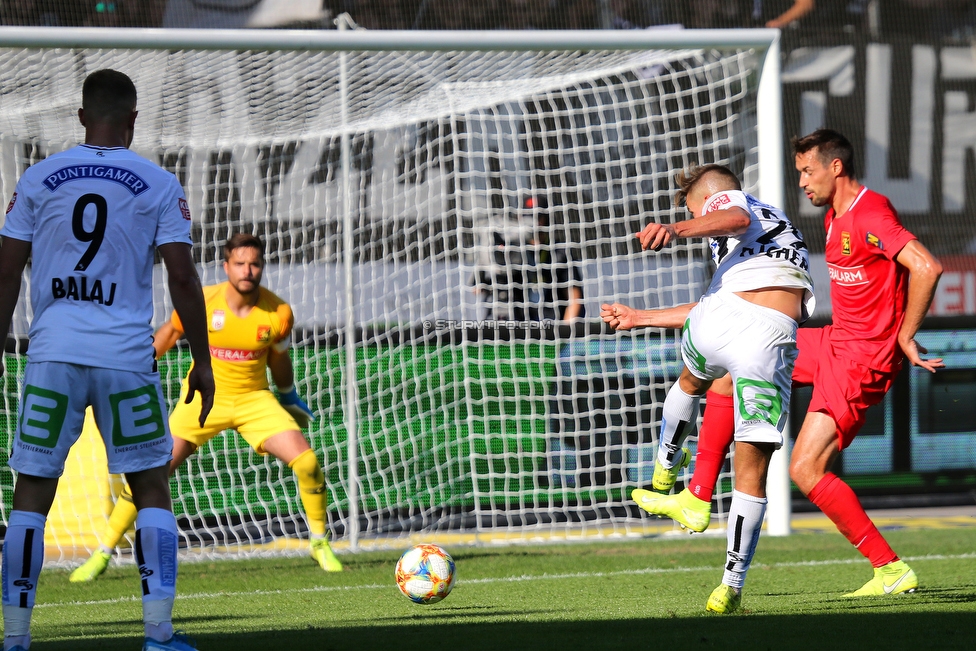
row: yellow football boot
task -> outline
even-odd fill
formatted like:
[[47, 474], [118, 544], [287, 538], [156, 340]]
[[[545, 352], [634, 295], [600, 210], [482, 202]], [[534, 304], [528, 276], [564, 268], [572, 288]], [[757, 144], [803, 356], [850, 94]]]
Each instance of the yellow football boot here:
[[874, 577], [859, 589], [843, 596], [847, 597], [881, 596], [915, 592], [918, 588], [918, 579], [913, 570], [903, 561], [899, 560], [874, 569]]
[[660, 460], [656, 459], [652, 479], [652, 489], [656, 492], [664, 494], [668, 494], [673, 487], [681, 470], [689, 465], [691, 458], [690, 452], [688, 448], [681, 448], [682, 457], [671, 469], [666, 468], [661, 464]]
[[705, 611], [723, 614], [731, 614], [739, 608], [741, 601], [741, 592], [737, 592], [734, 588], [724, 584], [721, 584], [711, 593], [706, 604]]
[[88, 582], [92, 581], [99, 576], [104, 573], [110, 562], [111, 555], [97, 548], [87, 561], [73, 571], [69, 577], [69, 582]]
[[686, 489], [675, 495], [662, 495], [658, 493], [641, 489], [636, 489], [630, 494], [641, 509], [649, 513], [668, 517], [676, 521], [683, 528], [700, 533], [706, 530], [710, 523], [711, 509], [710, 503], [699, 499], [693, 495]]
[[310, 551], [311, 555], [318, 563], [323, 570], [327, 572], [339, 572], [343, 571], [343, 567], [340, 561], [335, 555], [328, 542], [327, 538], [323, 537], [310, 540]]

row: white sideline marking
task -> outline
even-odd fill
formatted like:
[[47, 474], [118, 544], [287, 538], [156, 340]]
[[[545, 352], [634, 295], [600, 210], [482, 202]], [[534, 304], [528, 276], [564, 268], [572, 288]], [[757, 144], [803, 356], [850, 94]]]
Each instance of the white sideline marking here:
[[[547, 580], [602, 578], [607, 577], [701, 572], [706, 571], [713, 572], [720, 568], [720, 565], [709, 566], [674, 568], [650, 568], [604, 572], [590, 572], [555, 574], [526, 575], [459, 580], [458, 584], [484, 584]], [[243, 597], [255, 595], [274, 595], [322, 593], [369, 589], [393, 589], [395, 583], [340, 586], [318, 586], [280, 590], [252, 590], [241, 592], [193, 593], [180, 593], [176, 596], [179, 600], [233, 597]], [[863, 558], [855, 559], [838, 559], [819, 561], [804, 561], [773, 563], [754, 563], [751, 567], [770, 568], [783, 568], [859, 564], [865, 562]], [[34, 608], [106, 605], [141, 601], [141, 595], [100, 600], [59, 602], [36, 604]], [[905, 561], [955, 560], [976, 558], [976, 551], [962, 554], [901, 557]]]

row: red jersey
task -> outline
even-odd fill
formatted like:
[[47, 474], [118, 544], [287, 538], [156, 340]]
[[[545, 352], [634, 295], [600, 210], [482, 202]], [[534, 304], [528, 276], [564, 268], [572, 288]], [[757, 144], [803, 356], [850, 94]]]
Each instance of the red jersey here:
[[843, 356], [875, 370], [890, 371], [899, 368], [903, 354], [897, 342], [897, 336], [904, 318], [908, 294], [909, 270], [895, 261], [897, 255], [915, 236], [903, 227], [894, 208], [886, 197], [863, 187], [847, 212], [837, 218], [832, 207], [825, 216], [826, 237], [826, 260], [829, 272], [833, 320], [831, 339], [834, 349]]

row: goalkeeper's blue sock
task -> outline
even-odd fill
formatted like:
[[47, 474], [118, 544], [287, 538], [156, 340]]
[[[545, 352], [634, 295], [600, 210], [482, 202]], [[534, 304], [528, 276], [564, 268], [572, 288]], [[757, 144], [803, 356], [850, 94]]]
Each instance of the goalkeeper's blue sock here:
[[30, 645], [30, 620], [36, 596], [36, 588], [44, 557], [44, 532], [47, 516], [30, 511], [12, 510], [10, 515], [3, 545], [2, 578], [2, 602], [4, 621], [4, 648], [19, 646], [26, 648]]
[[176, 591], [178, 537], [175, 517], [171, 511], [158, 508], [144, 508], [139, 511], [136, 522], [136, 557], [142, 579], [142, 590], [143, 612], [146, 636], [163, 643], [173, 637], [172, 612]]

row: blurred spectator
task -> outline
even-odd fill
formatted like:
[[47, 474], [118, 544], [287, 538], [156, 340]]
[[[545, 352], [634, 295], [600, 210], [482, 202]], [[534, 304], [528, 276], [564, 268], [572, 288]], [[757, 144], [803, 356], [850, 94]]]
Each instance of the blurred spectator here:
[[512, 30], [533, 29], [551, 29], [556, 27], [556, 19], [555, 10], [558, 6], [558, 0], [507, 0], [503, 7], [500, 28]]
[[[773, 11], [776, 15], [765, 20], [765, 27], [782, 29], [794, 22], [799, 20], [814, 10], [815, 6], [815, 0], [795, 0], [783, 13], [778, 13], [777, 3], [763, 2], [761, 4], [763, 10], [769, 5], [773, 5]], [[753, 17], [760, 20], [769, 16], [769, 12], [760, 10], [763, 15]]]
[[886, 34], [928, 38], [942, 41], [970, 43], [976, 38], [976, 3], [972, 0], [890, 0], [882, 6], [882, 19]]
[[162, 24], [162, 16], [168, 0], [16, 0], [0, 3], [0, 20], [3, 24], [45, 26], [94, 26], [157, 27]]
[[420, 2], [405, 3], [400, 0], [359, 0], [355, 2], [333, 2], [331, 9], [334, 16], [344, 12], [350, 13], [356, 24], [367, 29], [378, 30], [404, 30], [412, 28]]
[[597, 0], [570, 0], [561, 4], [563, 5], [560, 9], [564, 17], [566, 29], [576, 30], [595, 29], [600, 27], [600, 7]]
[[583, 301], [583, 279], [581, 269], [581, 254], [577, 248], [568, 243], [554, 241], [547, 203], [544, 196], [536, 197], [524, 196], [515, 215], [497, 223], [491, 233], [491, 247], [488, 255], [474, 276], [473, 283], [486, 309], [485, 318], [524, 321], [568, 321], [586, 316]]
[[19, 25], [50, 26], [80, 26], [84, 23], [88, 15], [94, 8], [95, 3], [84, 0], [41, 0], [37, 1], [23, 0], [0, 3], [0, 14], [4, 24]]
[[749, 26], [752, 20], [753, 0], [688, 0], [688, 11], [685, 26], [692, 28], [731, 28]]
[[507, 4], [502, 0], [482, 0], [478, 2], [458, 2], [454, 0], [429, 0], [427, 13], [433, 20], [432, 25], [434, 29], [457, 30], [488, 30], [495, 29], [499, 23]]
[[329, 14], [324, 8], [322, 0], [207, 0], [203, 3], [199, 0], [168, 0], [163, 17], [163, 27], [174, 28], [233, 28], [256, 27], [282, 27], [320, 25]]
[[848, 39], [850, 34], [864, 31], [867, 25], [867, 6], [873, 0], [754, 0], [749, 18], [751, 26], [777, 28], [784, 30], [784, 38], [791, 39], [784, 42], [785, 47], [795, 46], [801, 43], [829, 44], [841, 39]]

